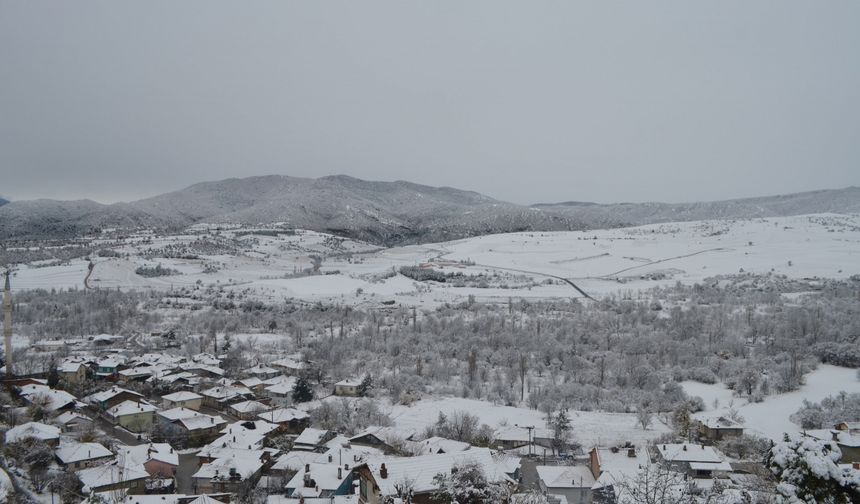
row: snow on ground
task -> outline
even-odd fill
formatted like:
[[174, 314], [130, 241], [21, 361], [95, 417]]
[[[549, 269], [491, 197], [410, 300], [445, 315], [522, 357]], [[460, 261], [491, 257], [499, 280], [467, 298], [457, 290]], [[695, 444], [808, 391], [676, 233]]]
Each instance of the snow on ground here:
[[[745, 425], [750, 432], [775, 440], [781, 440], [784, 433], [800, 432], [800, 428], [788, 418], [801, 407], [803, 400], [818, 402], [827, 397], [837, 394], [841, 391], [849, 393], [860, 393], [860, 382], [857, 378], [857, 370], [829, 365], [821, 365], [814, 371], [806, 375], [806, 384], [796, 391], [769, 397], [761, 403], [751, 403], [735, 398], [734, 407], [745, 420]], [[691, 395], [698, 395], [704, 399], [708, 411], [698, 413], [694, 416], [699, 418], [727, 413], [729, 406], [725, 394], [725, 388], [720, 385], [710, 385], [688, 382], [684, 382], [683, 385], [686, 392]], [[713, 410], [712, 405], [714, 396], [720, 398], [720, 407]]]
[[[680, 383], [685, 392], [690, 396], [697, 396], [703, 399], [705, 406], [705, 411], [716, 411], [731, 406], [736, 408], [742, 404], [746, 403], [745, 399], [734, 396], [734, 392], [721, 383], [709, 384], [693, 381], [685, 381]], [[715, 408], [715, 400], [717, 402]]]
[[[426, 427], [435, 423], [440, 411], [449, 416], [458, 411], [464, 411], [477, 416], [481, 424], [486, 424], [494, 428], [506, 425], [535, 426], [539, 428], [545, 428], [544, 414], [539, 411], [508, 406], [497, 405], [484, 401], [469, 399], [446, 397], [422, 399], [408, 406], [400, 405], [393, 405], [390, 414], [396, 426], [422, 432]], [[642, 430], [637, 424], [635, 414], [576, 411], [571, 410], [570, 414], [574, 440], [580, 443], [586, 448], [594, 446], [610, 446], [627, 441], [640, 444], [670, 430], [662, 424], [655, 418], [652, 426], [647, 430]]]
[[9, 494], [14, 493], [14, 488], [11, 480], [8, 474], [0, 467], [0, 502]]
[[[441, 303], [461, 301], [472, 295], [480, 302], [506, 302], [509, 297], [537, 299], [561, 299], [581, 296], [570, 286], [556, 277], [569, 279], [589, 293], [596, 296], [677, 283], [694, 283], [715, 275], [744, 272], [784, 274], [793, 278], [811, 277], [844, 278], [860, 272], [860, 215], [821, 215], [658, 224], [630, 228], [564, 232], [530, 232], [490, 235], [435, 244], [415, 245], [385, 249], [309, 231], [299, 231], [294, 235], [262, 236], [238, 227], [233, 232], [235, 253], [217, 252], [180, 260], [150, 256], [162, 247], [183, 247], [201, 239], [226, 240], [224, 235], [190, 234], [128, 239], [112, 247], [129, 258], [94, 257], [95, 267], [89, 284], [96, 287], [161, 290], [216, 287], [268, 301], [291, 299], [374, 306], [388, 302], [432, 308]], [[14, 280], [16, 289], [82, 287], [88, 263], [77, 259], [64, 266], [19, 269]], [[422, 265], [449, 273], [489, 276], [486, 285], [453, 286], [447, 283], [417, 282], [398, 274], [389, 276], [402, 266]], [[182, 274], [147, 279], [134, 273], [138, 265], [154, 266], [159, 263]], [[319, 275], [305, 276], [313, 254], [324, 257]]]

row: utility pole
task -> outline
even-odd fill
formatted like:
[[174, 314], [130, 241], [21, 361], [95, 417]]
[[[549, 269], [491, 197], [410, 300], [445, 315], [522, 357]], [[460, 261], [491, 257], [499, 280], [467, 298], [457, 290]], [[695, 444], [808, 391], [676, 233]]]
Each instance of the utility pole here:
[[4, 320], [5, 359], [6, 375], [7, 378], [13, 378], [12, 336], [12, 301], [10, 281], [10, 270], [7, 269], [5, 277], [5, 285], [3, 298]]

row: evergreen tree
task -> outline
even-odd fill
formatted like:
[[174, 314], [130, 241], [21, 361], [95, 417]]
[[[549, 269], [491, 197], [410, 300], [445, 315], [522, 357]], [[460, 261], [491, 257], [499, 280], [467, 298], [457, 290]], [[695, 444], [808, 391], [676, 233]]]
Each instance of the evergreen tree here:
[[372, 376], [368, 373], [363, 379], [357, 389], [358, 396], [365, 397], [373, 387]]
[[313, 391], [307, 378], [303, 374], [297, 379], [292, 392], [292, 397], [293, 401], [298, 403], [307, 402], [313, 399]]

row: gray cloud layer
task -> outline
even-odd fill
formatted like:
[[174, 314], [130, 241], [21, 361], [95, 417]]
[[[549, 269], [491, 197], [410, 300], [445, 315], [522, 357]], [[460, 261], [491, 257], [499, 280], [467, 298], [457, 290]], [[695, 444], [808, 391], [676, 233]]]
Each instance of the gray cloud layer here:
[[588, 2], [544, 1], [222, 1], [0, 1], [0, 192], [16, 199], [88, 197], [107, 202], [152, 195], [203, 180], [271, 173], [313, 177], [338, 173], [379, 180], [402, 180], [472, 189], [518, 203], [565, 200], [627, 201], [716, 199], [860, 184], [860, 29], [860, 3], [854, 1]]

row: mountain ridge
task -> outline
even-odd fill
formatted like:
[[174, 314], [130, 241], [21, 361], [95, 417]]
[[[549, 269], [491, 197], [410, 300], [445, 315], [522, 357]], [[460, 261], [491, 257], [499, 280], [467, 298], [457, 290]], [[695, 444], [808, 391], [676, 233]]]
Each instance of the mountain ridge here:
[[477, 192], [447, 187], [433, 187], [402, 180], [391, 182], [368, 181], [345, 175], [305, 178], [275, 175], [200, 182], [178, 190], [130, 202], [103, 204], [87, 199], [64, 201], [44, 199], [12, 201], [0, 207], [0, 240], [67, 237], [96, 232], [105, 228], [151, 228], [161, 230], [178, 230], [199, 222], [249, 224], [284, 222], [293, 227], [321, 231], [384, 245], [436, 242], [487, 234], [522, 231], [561, 231], [626, 226], [669, 221], [782, 216], [812, 213], [860, 213], [860, 188], [855, 187], [743, 199], [692, 203], [626, 203], [604, 204], [585, 202], [544, 203], [527, 206], [497, 200]]

